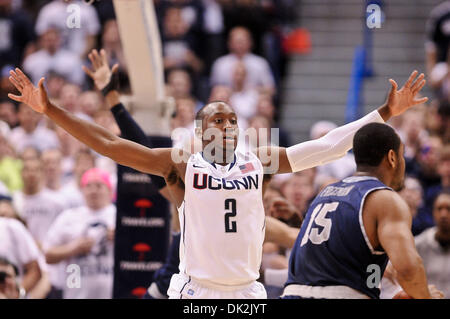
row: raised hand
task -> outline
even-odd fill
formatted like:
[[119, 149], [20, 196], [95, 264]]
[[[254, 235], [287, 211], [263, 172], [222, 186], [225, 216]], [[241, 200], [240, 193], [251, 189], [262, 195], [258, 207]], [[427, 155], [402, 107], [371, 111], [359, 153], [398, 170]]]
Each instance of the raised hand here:
[[101, 50], [100, 53], [94, 49], [89, 53], [88, 57], [92, 65], [92, 69], [90, 69], [85, 66], [82, 67], [84, 71], [94, 82], [97, 89], [100, 90], [104, 89], [109, 83], [113, 74], [118, 71], [119, 65], [115, 64], [112, 69], [110, 69], [106, 55], [106, 53], [104, 49]]
[[45, 79], [41, 78], [38, 84], [38, 87], [35, 87], [26, 75], [18, 68], [14, 69], [16, 70], [11, 70], [9, 80], [16, 88], [21, 94], [20, 96], [9, 93], [8, 97], [15, 101], [26, 104], [31, 107], [35, 111], [41, 113], [45, 112], [48, 106], [49, 100], [44, 85]]
[[414, 71], [401, 89], [398, 90], [398, 86], [396, 82], [392, 79], [389, 80], [392, 86], [390, 91], [385, 105], [388, 109], [391, 116], [395, 116], [401, 114], [413, 106], [424, 103], [429, 100], [427, 97], [419, 98], [417, 96], [426, 83], [426, 81], [424, 78], [425, 76], [422, 72], [417, 78], [418, 72]]

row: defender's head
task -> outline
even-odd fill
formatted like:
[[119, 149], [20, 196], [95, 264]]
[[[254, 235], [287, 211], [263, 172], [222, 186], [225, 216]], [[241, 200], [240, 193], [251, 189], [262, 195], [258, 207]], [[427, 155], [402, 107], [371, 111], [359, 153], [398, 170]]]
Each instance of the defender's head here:
[[238, 131], [237, 116], [231, 106], [224, 102], [217, 101], [219, 102], [212, 102], [206, 105], [197, 112], [196, 119], [196, 125], [195, 132], [197, 137], [202, 140], [203, 149], [209, 145], [216, 147], [224, 151], [230, 151], [234, 152], [237, 146], [238, 140]]
[[399, 137], [396, 133], [393, 128], [385, 124], [375, 123], [370, 123], [358, 130], [353, 139], [353, 150], [358, 171], [363, 172], [369, 171], [382, 176], [386, 185], [396, 190], [402, 189], [404, 184], [405, 168], [405, 161], [403, 156], [404, 152], [404, 146]]

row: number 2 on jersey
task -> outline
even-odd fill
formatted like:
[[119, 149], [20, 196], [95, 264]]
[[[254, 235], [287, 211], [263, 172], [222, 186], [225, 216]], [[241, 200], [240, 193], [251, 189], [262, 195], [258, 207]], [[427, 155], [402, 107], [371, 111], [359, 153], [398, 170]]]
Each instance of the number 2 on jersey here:
[[[302, 239], [300, 246], [304, 246], [310, 239], [313, 244], [318, 245], [328, 240], [330, 235], [331, 230], [332, 222], [329, 218], [326, 218], [327, 213], [334, 212], [337, 208], [339, 204], [337, 201], [332, 203], [327, 203], [316, 206], [311, 215], [309, 223], [303, 238]], [[317, 225], [323, 227], [323, 230], [319, 233], [319, 227], [312, 227], [313, 222]]]
[[229, 210], [225, 215], [225, 232], [228, 233], [233, 233], [237, 232], [237, 225], [236, 221], [230, 221], [230, 217], [235, 217], [237, 213], [236, 210], [236, 200], [234, 199], [226, 199], [225, 202], [225, 210]]

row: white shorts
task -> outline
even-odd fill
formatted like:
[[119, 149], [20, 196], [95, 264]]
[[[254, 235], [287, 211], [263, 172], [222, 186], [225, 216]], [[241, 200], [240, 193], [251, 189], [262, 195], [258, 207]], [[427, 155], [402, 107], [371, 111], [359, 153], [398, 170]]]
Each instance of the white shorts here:
[[171, 279], [170, 285], [167, 293], [170, 299], [267, 299], [267, 294], [263, 284], [256, 281], [247, 285], [241, 286], [237, 286], [235, 290], [229, 287], [222, 290], [217, 285], [214, 287], [210, 285], [205, 285], [205, 283], [201, 283], [197, 280], [195, 280], [191, 277], [183, 274], [174, 274]]

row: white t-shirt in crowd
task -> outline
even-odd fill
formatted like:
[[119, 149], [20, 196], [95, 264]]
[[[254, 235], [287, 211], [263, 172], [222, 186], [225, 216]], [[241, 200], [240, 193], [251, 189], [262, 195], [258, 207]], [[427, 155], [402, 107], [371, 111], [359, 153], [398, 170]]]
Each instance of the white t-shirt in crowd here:
[[30, 134], [29, 134], [20, 126], [13, 129], [10, 134], [9, 137], [10, 144], [14, 147], [17, 152], [22, 152], [25, 148], [30, 146], [37, 149], [41, 152], [48, 149], [59, 148], [60, 146], [59, 141], [55, 133], [51, 130], [43, 126], [38, 125], [36, 129]]
[[60, 198], [54, 196], [53, 192], [47, 189], [42, 189], [40, 192], [34, 195], [27, 195], [22, 192], [17, 192], [13, 194], [13, 203], [18, 213], [26, 222], [29, 230], [33, 237], [37, 242], [42, 243], [51, 225], [59, 214], [64, 210], [64, 204]]
[[[252, 54], [247, 54], [242, 59], [245, 65], [247, 72], [246, 85], [246, 89], [261, 87], [275, 87], [275, 83], [273, 75], [268, 62], [262, 57]], [[213, 85], [223, 85], [232, 87], [232, 79], [235, 66], [239, 59], [235, 54], [228, 54], [216, 60], [212, 66], [211, 81]]]
[[445, 298], [450, 299], [450, 250], [442, 247], [435, 238], [437, 227], [433, 227], [426, 230], [417, 236], [415, 238], [415, 243], [417, 250], [423, 261], [427, 277], [428, 285], [435, 285], [437, 289], [441, 290], [444, 294]]
[[24, 266], [33, 261], [38, 261], [41, 257], [39, 249], [37, 246], [30, 233], [21, 222], [11, 218], [0, 217], [0, 257], [5, 258], [19, 268], [19, 277], [22, 277], [24, 273]]
[[86, 205], [85, 200], [83, 194], [78, 186], [76, 181], [73, 179], [69, 182], [65, 185], [64, 185], [60, 191], [61, 196], [64, 198], [65, 204], [65, 208], [67, 209], [71, 208], [75, 208]]
[[[107, 239], [107, 229], [115, 229], [116, 207], [112, 204], [100, 210], [94, 211], [85, 206], [64, 211], [57, 219], [49, 231], [43, 246], [45, 252], [53, 247], [67, 244], [81, 238], [89, 237], [95, 239], [95, 243], [90, 253], [86, 255], [71, 258], [62, 262], [65, 269], [70, 270], [69, 265], [74, 265], [78, 266], [80, 271], [79, 286], [67, 284], [63, 286], [63, 297], [66, 299], [107, 299], [112, 298], [113, 281], [114, 249], [113, 243]], [[72, 272], [66, 272], [66, 281], [69, 281]]]
[[[70, 4], [61, 0], [53, 1], [42, 7], [37, 18], [36, 25], [36, 32], [39, 36], [51, 27], [57, 27], [62, 33], [61, 35], [64, 48], [80, 56], [86, 49], [86, 37], [98, 35], [101, 27], [97, 13], [94, 7], [85, 3], [85, 1], [71, 1]], [[70, 28], [68, 25], [77, 21], [70, 18], [74, 17], [74, 5], [80, 10], [79, 21], [80, 22], [78, 26]]]
[[230, 104], [236, 112], [238, 119], [244, 118], [242, 119], [248, 120], [252, 117], [257, 114], [257, 105], [259, 97], [258, 91], [254, 89], [248, 89], [240, 92], [235, 92], [231, 95], [230, 100]]
[[47, 50], [40, 50], [30, 55], [24, 60], [23, 65], [24, 71], [29, 74], [33, 83], [37, 84], [41, 77], [45, 77], [50, 71], [54, 71], [64, 76], [71, 82], [80, 85], [82, 85], [84, 81], [84, 73], [82, 69], [82, 63], [80, 58], [74, 53], [65, 49], [61, 49], [52, 55]]

